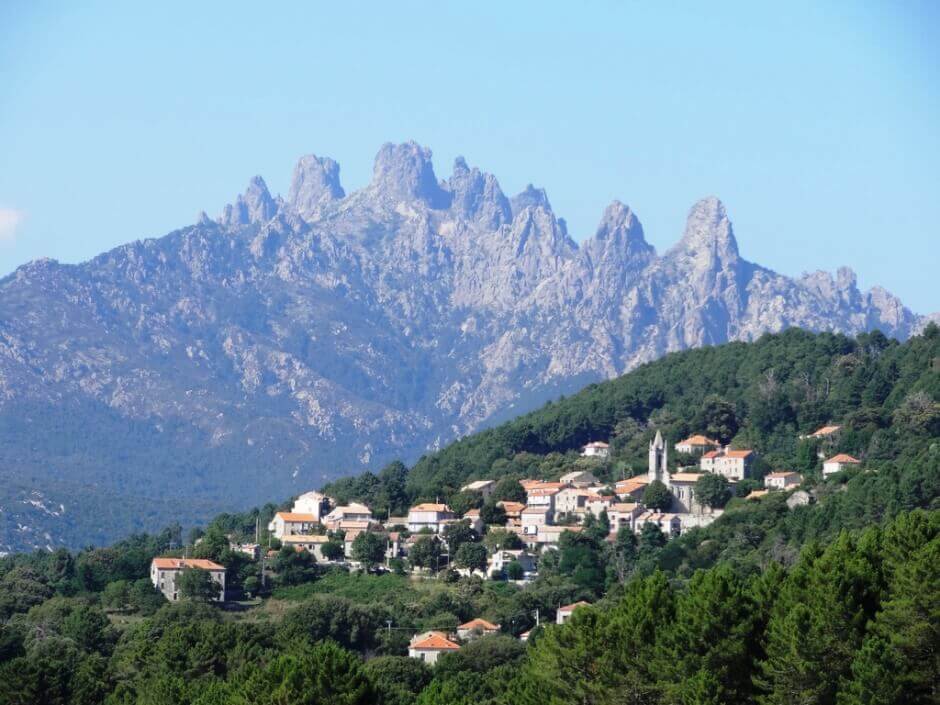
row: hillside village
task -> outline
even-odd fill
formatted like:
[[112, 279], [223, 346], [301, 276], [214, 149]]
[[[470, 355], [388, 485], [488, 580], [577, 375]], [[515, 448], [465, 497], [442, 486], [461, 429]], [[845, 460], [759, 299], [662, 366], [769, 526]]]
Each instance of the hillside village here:
[[[267, 574], [266, 562], [273, 562], [284, 549], [311, 557], [316, 564], [358, 571], [411, 573], [415, 578], [429, 577], [448, 569], [463, 577], [476, 576], [484, 580], [511, 581], [523, 586], [538, 576], [540, 557], [558, 549], [564, 534], [577, 534], [588, 528], [603, 531], [611, 544], [621, 536], [674, 538], [692, 529], [706, 527], [724, 513], [723, 506], [738, 483], [754, 479], [755, 450], [733, 448], [698, 433], [670, 446], [658, 430], [649, 445], [647, 472], [615, 482], [601, 482], [588, 468], [566, 472], [556, 480], [529, 478], [518, 480], [525, 501], [493, 500], [498, 480], [481, 478], [465, 484], [459, 492], [476, 497], [475, 505], [460, 514], [443, 502], [423, 502], [411, 506], [406, 516], [377, 517], [363, 502], [340, 503], [320, 490], [298, 495], [289, 511], [277, 511], [268, 524], [263, 546], [259, 527], [255, 543], [230, 542], [229, 550], [246, 555], [252, 561], [261, 562], [262, 577]], [[227, 601], [225, 566], [201, 558], [156, 557], [151, 563], [150, 582], [170, 601], [180, 600], [182, 575], [199, 572], [215, 602]], [[475, 637], [500, 632], [500, 626], [477, 617], [449, 632], [430, 630], [412, 636], [408, 655], [430, 664]], [[792, 508], [812, 501], [812, 494], [799, 490], [804, 478], [797, 472], [778, 470], [763, 475], [763, 487], [743, 495], [748, 500], [759, 500], [770, 492], [791, 492], [786, 504]], [[861, 462], [844, 452], [827, 456], [842, 427], [829, 424], [799, 439], [816, 441], [824, 479]], [[611, 452], [608, 442], [593, 440], [581, 447], [580, 458], [605, 461]], [[557, 606], [555, 622], [562, 625], [585, 601]], [[695, 464], [670, 464], [670, 451]], [[525, 642], [531, 630], [517, 635]]]

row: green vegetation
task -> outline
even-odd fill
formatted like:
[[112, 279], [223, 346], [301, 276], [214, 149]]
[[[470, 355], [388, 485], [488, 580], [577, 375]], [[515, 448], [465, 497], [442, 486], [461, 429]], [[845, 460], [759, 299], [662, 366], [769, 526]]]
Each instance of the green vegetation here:
[[[696, 431], [758, 451], [757, 473], [789, 468], [804, 473], [807, 503], [788, 507], [789, 492], [776, 492], [749, 503], [711, 479], [698, 489], [725, 512], [715, 523], [670, 540], [650, 524], [637, 536], [621, 531], [611, 542], [606, 515], [562, 536], [559, 549], [540, 556], [539, 577], [527, 585], [435, 574], [445, 548], [460, 566], [479, 567], [484, 550], [518, 546], [518, 536], [495, 530], [481, 538], [461, 523], [441, 537], [420, 536], [409, 560], [428, 569], [419, 576], [353, 574], [316, 565], [308, 554], [287, 548], [277, 552], [263, 577], [256, 562], [228, 548], [228, 535], [247, 540], [277, 507], [217, 517], [187, 550], [226, 565], [232, 593], [261, 594], [264, 600], [216, 607], [197, 584], [180, 603], [168, 604], [146, 578], [154, 555], [180, 555], [183, 543], [179, 526], [153, 536], [137, 535], [108, 548], [19, 554], [0, 559], [0, 703], [145, 705], [297, 702], [461, 705], [746, 703], [843, 705], [935, 702], [940, 660], [940, 329], [934, 327], [903, 345], [873, 333], [856, 339], [791, 331], [750, 344], [735, 344], [674, 355], [422, 458], [410, 472], [399, 464], [330, 486], [341, 502], [356, 498], [397, 515], [413, 501], [456, 497], [470, 507], [477, 501], [459, 491], [470, 478], [498, 479], [494, 499], [481, 506], [481, 515], [498, 516], [495, 499], [520, 500], [520, 477], [553, 479], [572, 469], [586, 469], [609, 481], [645, 470], [646, 445], [658, 429], [670, 444]], [[405, 656], [411, 635], [429, 629], [449, 630], [477, 616], [501, 625], [502, 635], [476, 639], [431, 667]], [[818, 453], [848, 452], [864, 461], [860, 467], [822, 481]], [[580, 458], [577, 449], [586, 441], [610, 439], [612, 454], [606, 461]], [[842, 424], [842, 434], [823, 445], [797, 437], [831, 421]], [[580, 600], [592, 602], [559, 628], [552, 623], [557, 607]], [[357, 547], [365, 563], [382, 560], [365, 540]], [[503, 577], [518, 577], [522, 565], [509, 563]], [[528, 645], [512, 638], [532, 629]]]

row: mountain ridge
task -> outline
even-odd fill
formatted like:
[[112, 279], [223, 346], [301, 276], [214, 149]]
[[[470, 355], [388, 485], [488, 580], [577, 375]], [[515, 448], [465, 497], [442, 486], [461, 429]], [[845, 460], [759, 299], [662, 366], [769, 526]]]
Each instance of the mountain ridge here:
[[[276, 495], [399, 457], [410, 459], [459, 436], [595, 381], [611, 378], [670, 351], [755, 337], [793, 326], [851, 334], [875, 328], [903, 340], [926, 322], [881, 288], [860, 292], [851, 270], [788, 278], [741, 258], [732, 223], [721, 201], [712, 196], [693, 204], [682, 239], [660, 255], [645, 239], [641, 222], [629, 207], [617, 201], [607, 207], [595, 234], [579, 246], [553, 211], [545, 191], [531, 186], [513, 197], [503, 193], [496, 178], [458, 158], [448, 179], [437, 179], [428, 149], [412, 143], [382, 145], [368, 186], [346, 194], [336, 161], [310, 154], [298, 160], [286, 199], [272, 196], [260, 175], [215, 219], [204, 217], [161, 238], [133, 241], [75, 266], [40, 259], [0, 280], [0, 420], [22, 416], [21, 408], [45, 408], [22, 444], [9, 435], [0, 445], [0, 474], [36, 476], [39, 492], [58, 477], [121, 494], [129, 483], [171, 497], [184, 481], [201, 503], [209, 495], [231, 508]], [[154, 428], [157, 460], [138, 458], [130, 469], [96, 459], [93, 447], [78, 461], [67, 447], [52, 456], [40, 446], [51, 430], [46, 420], [65, 410], [88, 415], [90, 437], [97, 422], [113, 429], [111, 414]], [[23, 544], [16, 523], [0, 533], [0, 546]], [[200, 467], [169, 455], [176, 446], [204, 458]]]

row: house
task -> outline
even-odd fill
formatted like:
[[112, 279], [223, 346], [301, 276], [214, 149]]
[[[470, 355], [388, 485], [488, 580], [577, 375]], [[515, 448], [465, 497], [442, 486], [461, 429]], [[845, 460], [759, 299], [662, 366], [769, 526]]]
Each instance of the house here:
[[595, 457], [605, 459], [609, 457], [609, 444], [603, 442], [595, 441], [589, 443], [582, 447], [581, 455], [584, 457]]
[[572, 487], [567, 487], [559, 491], [554, 497], [554, 507], [556, 514], [575, 515], [583, 514], [586, 511], [585, 507], [588, 498], [594, 495], [594, 493], [584, 488]]
[[615, 533], [622, 529], [633, 531], [633, 526], [635, 519], [645, 511], [641, 504], [634, 502], [625, 503], [619, 502], [611, 505], [608, 509], [608, 518], [610, 522], [611, 531]]
[[833, 474], [841, 471], [849, 467], [861, 464], [859, 460], [847, 454], [841, 453], [823, 462], [823, 477], [827, 477]]
[[565, 487], [560, 483], [541, 483], [540, 485], [527, 491], [527, 506], [532, 507], [544, 507], [553, 512], [555, 511], [555, 496]]
[[476, 618], [466, 623], [462, 624], [457, 627], [457, 633], [459, 639], [468, 640], [481, 636], [498, 634], [500, 630], [500, 626], [480, 618]]
[[600, 517], [603, 512], [608, 510], [617, 499], [615, 496], [607, 496], [596, 494], [592, 494], [586, 498], [585, 507], [586, 511], [592, 514], [596, 517]]
[[430, 665], [435, 663], [440, 655], [444, 653], [452, 653], [459, 650], [460, 646], [449, 639], [444, 633], [437, 631], [430, 631], [415, 636], [409, 646], [409, 656], [421, 660]]
[[440, 533], [445, 525], [457, 517], [446, 504], [432, 503], [423, 503], [410, 508], [408, 516], [408, 527], [409, 531], [416, 533], [426, 528], [435, 533]]
[[700, 455], [720, 447], [720, 442], [710, 439], [703, 435], [694, 435], [675, 444], [674, 448], [677, 452], [692, 455]]
[[694, 489], [695, 483], [702, 477], [703, 473], [687, 472], [677, 472], [670, 475], [669, 489], [673, 495], [673, 503], [671, 509], [678, 513], [702, 513], [703, 507], [695, 500]]
[[662, 513], [651, 510], [647, 510], [635, 518], [634, 525], [634, 533], [641, 534], [644, 526], [647, 524], [655, 524], [667, 536], [676, 536], [680, 534], [682, 526], [681, 519], [677, 514], [671, 513]]
[[284, 536], [281, 540], [283, 545], [287, 546], [291, 546], [299, 550], [304, 550], [314, 555], [317, 561], [323, 563], [328, 562], [321, 552], [322, 546], [330, 540], [326, 535], [308, 534], [293, 534], [295, 535]]
[[540, 528], [551, 523], [552, 512], [550, 508], [543, 506], [533, 506], [524, 508], [521, 514], [521, 522], [524, 536], [537, 536]]
[[484, 499], [488, 499], [492, 494], [496, 486], [496, 482], [493, 480], [477, 480], [466, 485], [461, 488], [461, 492], [472, 492], [479, 493]]
[[526, 491], [527, 491], [544, 483], [542, 480], [534, 479], [520, 479], [519, 482], [520, 486]]
[[491, 576], [495, 572], [502, 574], [510, 563], [517, 562], [522, 566], [524, 579], [534, 577], [537, 573], [537, 562], [536, 557], [526, 551], [519, 549], [501, 549], [496, 551], [488, 558], [487, 567], [487, 576]]
[[588, 487], [597, 483], [598, 479], [590, 471], [582, 470], [578, 470], [567, 473], [561, 476], [559, 480], [562, 484], [574, 487]]
[[462, 519], [469, 522], [470, 526], [478, 535], [482, 535], [484, 532], [485, 526], [480, 514], [480, 510], [475, 508], [469, 510], [463, 515]]
[[501, 507], [506, 514], [507, 520], [507, 526], [521, 526], [521, 514], [526, 505], [520, 502], [506, 501], [501, 501], [496, 504]]
[[299, 496], [295, 501], [292, 508], [292, 513], [305, 514], [310, 514], [314, 516], [315, 521], [319, 522], [324, 515], [329, 511], [330, 501], [326, 495], [315, 491], [310, 491]]
[[810, 438], [822, 440], [827, 439], [834, 439], [840, 432], [842, 427], [839, 425], [827, 425], [806, 436], [801, 436], [801, 438]]
[[556, 613], [556, 624], [563, 624], [569, 620], [576, 609], [580, 607], [588, 607], [591, 605], [584, 601], [578, 601], [578, 602], [568, 605], [559, 608]]
[[777, 471], [772, 472], [765, 476], [764, 481], [765, 488], [772, 489], [786, 490], [800, 485], [802, 481], [802, 476], [798, 473], [790, 471]]
[[641, 500], [650, 481], [646, 475], [643, 475], [616, 482], [614, 489], [617, 496], [624, 501]]
[[537, 535], [521, 535], [520, 538], [525, 542], [527, 546], [533, 549], [543, 549], [557, 547], [561, 534], [567, 531], [577, 533], [582, 531], [582, 526], [564, 526], [544, 525], [539, 527]]
[[756, 456], [752, 450], [745, 449], [739, 450], [724, 448], [707, 452], [700, 458], [700, 469], [704, 472], [709, 472], [725, 476], [727, 479], [736, 481], [744, 479], [750, 475], [750, 471]]
[[220, 586], [219, 596], [214, 600], [219, 601], [225, 601], [225, 567], [210, 560], [167, 557], [156, 557], [151, 561], [150, 575], [151, 583], [158, 590], [170, 601], [177, 601], [180, 596], [177, 585], [177, 577], [185, 570], [195, 569], [207, 571], [213, 581]]
[[260, 544], [254, 543], [245, 543], [229, 542], [229, 549], [233, 552], [241, 553], [250, 557], [251, 559], [256, 561], [260, 559], [262, 550]]
[[351, 503], [347, 505], [338, 506], [333, 509], [323, 518], [323, 522], [326, 527], [332, 531], [341, 530], [341, 525], [348, 522], [371, 522], [373, 518], [371, 509], [365, 505], [360, 503]]
[[269, 531], [271, 531], [276, 538], [281, 539], [285, 536], [300, 534], [309, 534], [314, 527], [319, 523], [314, 514], [310, 513], [277, 512], [268, 526]]

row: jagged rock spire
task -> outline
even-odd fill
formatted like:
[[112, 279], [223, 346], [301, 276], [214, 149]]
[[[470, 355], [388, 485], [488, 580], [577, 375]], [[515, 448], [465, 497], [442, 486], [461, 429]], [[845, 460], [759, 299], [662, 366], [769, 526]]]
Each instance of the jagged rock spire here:
[[737, 260], [739, 256], [738, 248], [732, 226], [723, 203], [716, 197], [712, 196], [703, 199], [694, 204], [689, 213], [683, 237], [673, 250], [702, 261], [726, 261]]
[[478, 168], [469, 168], [463, 157], [457, 157], [452, 175], [448, 181], [447, 186], [452, 195], [452, 208], [464, 217], [480, 222], [483, 226], [494, 229], [512, 220], [512, 213], [510, 203], [502, 191], [497, 180], [492, 174], [480, 172]]
[[295, 168], [288, 197], [288, 204], [302, 216], [312, 214], [329, 202], [343, 198], [345, 193], [341, 185], [339, 176], [340, 170], [339, 164], [330, 158], [322, 158], [311, 154], [301, 157]]
[[512, 212], [514, 216], [518, 214], [525, 209], [530, 207], [537, 208], [541, 208], [551, 213], [551, 207], [545, 190], [541, 188], [535, 188], [532, 184], [528, 184], [525, 190], [515, 196], [511, 200]]
[[234, 226], [267, 222], [276, 214], [278, 209], [277, 202], [272, 198], [262, 177], [256, 176], [250, 180], [245, 193], [239, 196], [234, 204], [227, 204], [219, 221], [224, 225]]
[[435, 176], [431, 159], [432, 155], [430, 150], [412, 141], [402, 144], [396, 145], [389, 143], [383, 145], [376, 156], [370, 189], [393, 200], [404, 201], [420, 200], [434, 207], [447, 207], [448, 195], [440, 186]]

